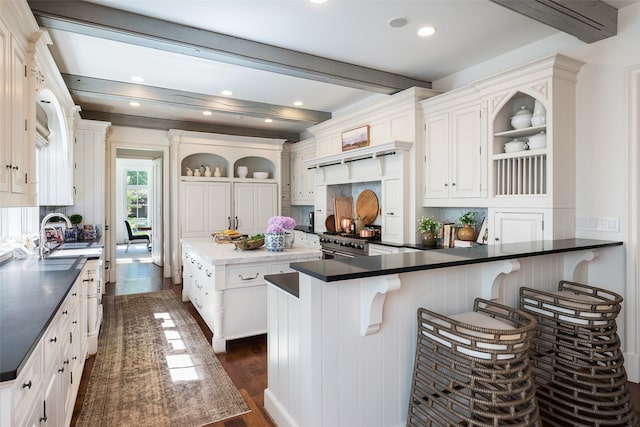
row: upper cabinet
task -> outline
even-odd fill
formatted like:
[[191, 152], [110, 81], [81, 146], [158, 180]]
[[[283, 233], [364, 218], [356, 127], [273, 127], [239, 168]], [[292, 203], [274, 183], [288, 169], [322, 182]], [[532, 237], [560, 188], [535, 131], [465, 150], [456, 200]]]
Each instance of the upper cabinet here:
[[483, 130], [486, 129], [482, 105], [479, 95], [456, 92], [451, 92], [422, 101], [424, 128], [424, 171], [423, 206], [468, 206], [470, 202], [477, 206], [485, 205], [486, 201], [468, 199], [479, 199], [487, 193], [483, 191], [483, 172], [486, 177], [486, 168], [483, 164], [484, 154], [484, 145]]
[[[33, 59], [28, 56], [29, 44], [27, 37], [22, 35], [3, 19], [8, 16], [4, 12], [0, 18], [0, 195], [0, 207], [25, 206], [36, 206], [35, 144], [34, 133], [35, 126], [34, 109], [35, 100], [33, 79], [31, 73]], [[8, 8], [9, 4], [2, 7]]]
[[312, 139], [299, 142], [292, 145], [291, 150], [291, 205], [313, 205], [315, 198], [315, 170], [307, 167], [304, 162], [314, 158], [316, 153], [315, 140]]
[[[561, 55], [556, 55], [482, 81], [476, 85], [486, 94], [488, 106], [488, 145], [489, 151], [488, 168], [489, 194], [492, 206], [524, 206], [560, 209], [575, 209], [575, 166], [576, 105], [575, 82], [583, 63]], [[531, 146], [523, 145], [530, 142]]]

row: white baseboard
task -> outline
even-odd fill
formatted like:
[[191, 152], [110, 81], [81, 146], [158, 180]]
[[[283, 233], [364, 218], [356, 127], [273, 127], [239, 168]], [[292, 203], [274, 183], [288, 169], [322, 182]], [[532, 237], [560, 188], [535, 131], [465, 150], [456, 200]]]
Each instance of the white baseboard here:
[[265, 408], [275, 423], [279, 427], [298, 427], [298, 423], [293, 419], [287, 411], [285, 407], [279, 402], [274, 394], [267, 388], [264, 392], [264, 404]]

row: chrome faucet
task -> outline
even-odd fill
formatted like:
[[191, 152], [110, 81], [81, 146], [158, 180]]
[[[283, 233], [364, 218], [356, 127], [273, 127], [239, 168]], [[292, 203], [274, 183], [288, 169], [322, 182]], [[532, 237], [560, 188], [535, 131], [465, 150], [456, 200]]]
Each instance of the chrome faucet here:
[[49, 220], [54, 217], [58, 217], [63, 218], [66, 222], [69, 228], [72, 228], [72, 224], [69, 218], [63, 214], [59, 213], [50, 213], [45, 216], [42, 220], [40, 225], [39, 238], [39, 255], [40, 259], [44, 258], [46, 252], [50, 251], [50, 246], [46, 239], [46, 235], [45, 230], [52, 227], [46, 225]]

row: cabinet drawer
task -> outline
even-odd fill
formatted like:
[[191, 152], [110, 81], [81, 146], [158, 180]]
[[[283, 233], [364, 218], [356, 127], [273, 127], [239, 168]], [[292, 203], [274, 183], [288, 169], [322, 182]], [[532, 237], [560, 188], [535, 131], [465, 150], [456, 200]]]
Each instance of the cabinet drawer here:
[[40, 342], [35, 349], [22, 369], [14, 384], [14, 413], [19, 416], [29, 410], [33, 405], [41, 390], [42, 377], [42, 342]]
[[269, 274], [269, 265], [265, 264], [258, 264], [254, 265], [237, 267], [229, 267], [227, 275], [228, 288], [233, 288], [259, 285], [264, 284], [264, 275]]

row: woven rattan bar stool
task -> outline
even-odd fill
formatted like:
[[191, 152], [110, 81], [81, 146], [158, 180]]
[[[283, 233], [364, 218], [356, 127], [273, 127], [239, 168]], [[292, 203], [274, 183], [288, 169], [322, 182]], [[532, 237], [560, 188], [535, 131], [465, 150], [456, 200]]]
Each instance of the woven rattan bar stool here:
[[418, 331], [416, 352], [407, 420], [407, 426], [538, 426], [540, 423], [530, 362], [528, 353], [535, 326], [535, 320], [533, 316], [516, 309], [482, 299], [476, 299], [472, 312], [458, 314], [447, 317], [423, 308], [418, 309]]
[[536, 317], [537, 323], [535, 335], [531, 344], [531, 355], [540, 413], [545, 425], [604, 426], [637, 426], [626, 383], [627, 378], [615, 320], [621, 308], [622, 297], [616, 293], [589, 285], [560, 280], [557, 292], [547, 292], [524, 287], [520, 289], [520, 308]]

